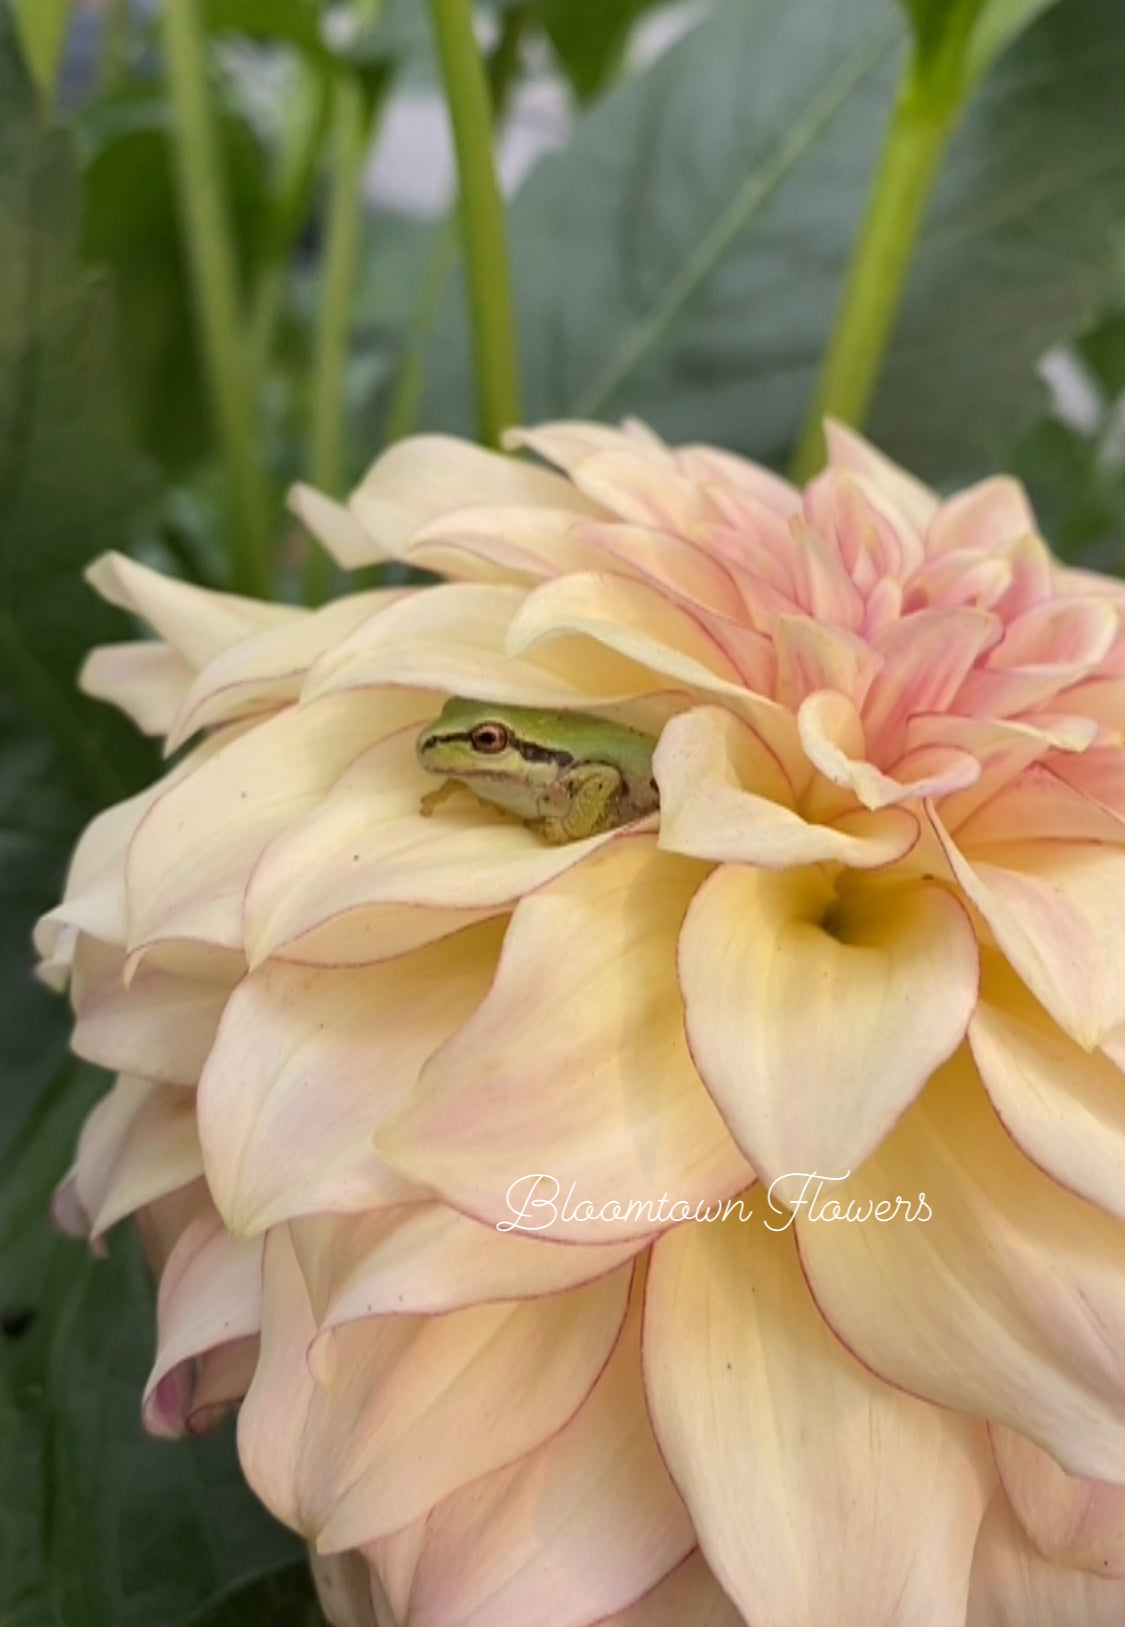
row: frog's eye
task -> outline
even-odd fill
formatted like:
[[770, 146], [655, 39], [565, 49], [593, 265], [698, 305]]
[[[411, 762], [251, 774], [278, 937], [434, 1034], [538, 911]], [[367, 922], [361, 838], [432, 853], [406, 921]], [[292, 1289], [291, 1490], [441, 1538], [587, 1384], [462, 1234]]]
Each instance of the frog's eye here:
[[498, 722], [485, 722], [473, 729], [470, 738], [474, 750], [485, 755], [494, 755], [504, 751], [509, 743], [509, 732], [505, 726]]

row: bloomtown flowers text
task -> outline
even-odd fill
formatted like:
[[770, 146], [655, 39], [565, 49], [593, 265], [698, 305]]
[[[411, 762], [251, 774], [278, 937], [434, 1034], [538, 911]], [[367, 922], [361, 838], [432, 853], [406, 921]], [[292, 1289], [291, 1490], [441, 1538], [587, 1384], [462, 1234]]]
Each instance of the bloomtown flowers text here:
[[[577, 1181], [572, 1181], [561, 1206], [558, 1201], [562, 1188], [556, 1176], [540, 1172], [519, 1177], [508, 1189], [505, 1200], [514, 1219], [497, 1221], [495, 1229], [505, 1232], [517, 1230], [534, 1232], [547, 1230], [557, 1222], [648, 1222], [661, 1225], [690, 1221], [711, 1224], [726, 1220], [735, 1212], [743, 1224], [755, 1213], [742, 1196], [710, 1204], [674, 1200], [666, 1193], [659, 1199], [607, 1200], [600, 1205], [576, 1197]], [[889, 1222], [901, 1216], [906, 1222], [928, 1221], [933, 1214], [922, 1192], [912, 1213], [910, 1200], [899, 1195], [879, 1202], [852, 1200], [844, 1207], [835, 1198], [824, 1196], [824, 1186], [848, 1180], [852, 1171], [833, 1176], [812, 1172], [789, 1172], [772, 1180], [766, 1195], [771, 1213], [779, 1219], [764, 1219], [765, 1228], [779, 1233], [789, 1229], [802, 1206], [807, 1208], [809, 1221]], [[799, 1196], [783, 1197], [786, 1182], [803, 1182]]]

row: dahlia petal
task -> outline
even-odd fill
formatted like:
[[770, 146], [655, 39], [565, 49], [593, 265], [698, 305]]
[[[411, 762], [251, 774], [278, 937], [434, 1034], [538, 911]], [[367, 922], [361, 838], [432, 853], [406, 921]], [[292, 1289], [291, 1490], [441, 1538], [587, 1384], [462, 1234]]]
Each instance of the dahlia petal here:
[[935, 813], [930, 815], [956, 879], [986, 921], [1003, 953], [1043, 1006], [1079, 1044], [1090, 1049], [1125, 1021], [1125, 985], [1118, 970], [1125, 961], [1125, 914], [1119, 906], [1125, 884], [1125, 851], [1091, 842], [1017, 840], [969, 847], [960, 830], [955, 843]]
[[315, 708], [290, 708], [229, 743], [164, 789], [136, 830], [127, 856], [126, 877], [130, 908], [130, 949], [162, 939], [194, 938], [234, 950], [242, 946], [242, 895], [252, 867], [271, 838], [319, 801], [349, 763], [377, 738], [425, 709], [414, 696], [336, 697]]
[[957, 547], [946, 553], [929, 555], [909, 578], [904, 597], [905, 609], [911, 611], [931, 605], [974, 605], [990, 610], [1009, 588], [1013, 578], [1013, 567], [1007, 558], [979, 553], [972, 549]]
[[[810, 1287], [832, 1328], [863, 1363], [884, 1378], [934, 1402], [1008, 1425], [1037, 1442], [1071, 1472], [1096, 1478], [1125, 1479], [1125, 1428], [1120, 1401], [1125, 1374], [1125, 1226], [1044, 1177], [1014, 1146], [997, 1121], [965, 1049], [933, 1079], [918, 1103], [866, 1165], [849, 1179], [829, 1186], [818, 1208], [797, 1220], [802, 1262]], [[863, 1224], [834, 1224], [834, 1206], [869, 1218]], [[895, 1208], [882, 1226], [875, 1204]]]
[[745, 619], [745, 604], [729, 570], [707, 550], [686, 538], [642, 526], [586, 524], [579, 533], [588, 553], [587, 564], [573, 566], [574, 571], [605, 570], [607, 557], [627, 567], [629, 573], [641, 576], [658, 588], [690, 605], [696, 605], [743, 623]]
[[[380, 1148], [396, 1165], [430, 1184], [453, 1205], [487, 1222], [581, 1242], [621, 1241], [663, 1229], [670, 1217], [659, 1212], [660, 1197], [694, 1203], [740, 1190], [754, 1178], [696, 1075], [686, 1048], [672, 947], [685, 908], [700, 879], [699, 866], [658, 853], [650, 837], [624, 838], [522, 902], [512, 918], [493, 988], [478, 1012], [431, 1058], [412, 1102], [380, 1138]], [[567, 1014], [566, 1023], [543, 1024], [544, 1003]], [[550, 1087], [528, 1090], [529, 1068]], [[597, 911], [598, 932], [590, 933], [591, 910]]]
[[130, 799], [107, 809], [93, 819], [82, 834], [71, 861], [62, 903], [39, 919], [34, 934], [35, 947], [41, 955], [51, 956], [63, 935], [82, 931], [108, 944], [123, 946], [127, 938], [127, 902], [123, 862], [130, 842], [142, 819], [174, 778], [170, 777]]
[[626, 1611], [598, 1623], [594, 1627], [684, 1627], [688, 1622], [693, 1627], [745, 1627], [744, 1618], [720, 1587], [700, 1554], [696, 1551], [653, 1590]]
[[249, 636], [215, 658], [198, 674], [185, 696], [170, 733], [167, 750], [173, 751], [200, 729], [277, 709], [299, 697], [307, 670], [319, 656], [402, 595], [398, 590], [381, 590], [344, 597], [294, 622]]
[[672, 719], [665, 727], [654, 760], [654, 772], [661, 790], [660, 847], [696, 858], [780, 868], [835, 861], [857, 869], [887, 865], [906, 854], [917, 840], [918, 823], [909, 812], [894, 809], [850, 819], [849, 829], [809, 823], [791, 809], [795, 791], [773, 755], [756, 733], [723, 707], [700, 707]]
[[874, 647], [883, 660], [860, 709], [868, 745], [882, 762], [898, 747], [911, 715], [946, 712], [968, 674], [983, 652], [1000, 639], [1003, 629], [999, 619], [981, 608], [944, 606], [908, 614], [884, 628], [876, 638]]
[[1059, 755], [1050, 766], [1036, 762], [1015, 776], [978, 810], [960, 824], [957, 831], [958, 846], [968, 853], [991, 846], [999, 847], [1013, 840], [1115, 844], [1125, 843], [1125, 815], [1111, 811], [1068, 782], [1065, 761]]
[[991, 1431], [994, 1454], [1002, 1483], [1018, 1519], [1043, 1556], [1053, 1564], [1110, 1578], [1125, 1579], [1125, 1486], [1068, 1475], [1050, 1456], [1019, 1434], [996, 1425]]
[[609, 651], [572, 637], [524, 659], [514, 659], [523, 652], [505, 652], [511, 622], [528, 596], [525, 589], [508, 585], [461, 583], [433, 587], [423, 594], [410, 595], [371, 618], [322, 657], [311, 670], [303, 692], [306, 701], [339, 690], [395, 685], [536, 706], [578, 706], [623, 700], [653, 690], [651, 673]]
[[[201, 1379], [196, 1365], [210, 1355], [228, 1350], [228, 1361], [222, 1364], [223, 1377], [229, 1381], [246, 1372], [246, 1340], [255, 1346], [261, 1318], [262, 1243], [235, 1241], [223, 1228], [217, 1214], [204, 1214], [187, 1228], [172, 1251], [161, 1278], [157, 1314], [157, 1353], [144, 1393], [143, 1414], [146, 1428], [153, 1435], [175, 1437], [192, 1428], [192, 1420], [213, 1422], [213, 1409], [221, 1403], [215, 1367], [207, 1376], [207, 1389], [201, 1393]], [[220, 1387], [236, 1391], [226, 1399], [240, 1401], [245, 1390], [232, 1383]], [[240, 1345], [231, 1364], [229, 1346]]]
[[85, 694], [113, 705], [131, 719], [142, 733], [159, 738], [167, 734], [178, 709], [194, 678], [194, 669], [166, 644], [153, 641], [137, 641], [132, 643], [98, 647], [87, 657], [78, 679], [79, 687]]
[[511, 1622], [536, 1623], [536, 1627], [582, 1627], [634, 1603], [678, 1566], [696, 1545], [691, 1525], [659, 1455], [648, 1420], [640, 1376], [640, 1318], [637, 1304], [602, 1375], [575, 1417], [530, 1456], [452, 1496], [432, 1513], [410, 1594], [409, 1617], [412, 1627], [507, 1627]]
[[431, 435], [414, 437], [394, 445], [378, 459], [350, 500], [351, 513], [362, 528], [381, 548], [398, 557], [417, 531], [430, 520], [470, 504], [542, 506], [567, 510], [584, 517], [598, 517], [604, 511], [586, 501], [569, 481], [516, 458], [490, 452], [451, 437]]
[[84, 936], [76, 951], [74, 971], [74, 1001], [79, 1016], [70, 1044], [76, 1054], [113, 1072], [139, 1075], [164, 1084], [195, 1086], [214, 1038], [222, 1010], [241, 971], [217, 954], [204, 977], [173, 976], [156, 966], [142, 965], [126, 987], [124, 952]]
[[632, 447], [596, 452], [573, 466], [570, 474], [576, 488], [601, 509], [627, 522], [690, 537], [694, 527], [717, 517], [703, 488], [676, 467], [676, 460], [663, 452], [654, 455], [650, 449]]
[[939, 500], [932, 491], [878, 451], [860, 435], [836, 421], [827, 420], [825, 426], [829, 465], [833, 468], [861, 478], [868, 489], [887, 498], [921, 537], [925, 535], [940, 506]]
[[[468, 1309], [417, 1324], [412, 1318], [356, 1324], [331, 1336], [339, 1345], [332, 1390], [325, 1403], [314, 1451], [306, 1453], [317, 1503], [323, 1496], [326, 1515], [317, 1543], [324, 1550], [350, 1547], [397, 1528], [461, 1487], [527, 1454], [562, 1428], [587, 1398], [615, 1347], [626, 1310], [631, 1273], [628, 1266], [592, 1284], [544, 1299]], [[391, 1333], [380, 1350], [370, 1331], [377, 1325]], [[415, 1324], [405, 1345], [396, 1331], [403, 1322]]]
[[981, 1529], [974, 1560], [966, 1627], [1118, 1627], [1125, 1614], [1125, 1582], [1098, 1578], [1086, 1571], [1055, 1566], [1042, 1556], [1024, 1533], [1002, 1492], [996, 1493]]
[[405, 1526], [468, 1482], [515, 1461], [557, 1432], [586, 1400], [617, 1341], [628, 1303], [629, 1267], [586, 1287], [542, 1300], [472, 1308], [436, 1318], [395, 1317], [372, 1319], [334, 1332], [330, 1385], [313, 1381], [304, 1354], [316, 1332], [302, 1274], [284, 1229], [274, 1229], [266, 1242], [263, 1304], [262, 1355], [238, 1422], [240, 1454], [247, 1477], [262, 1501], [289, 1524], [315, 1537], [324, 1552], [360, 1546]]
[[630, 1260], [641, 1243], [569, 1248], [521, 1234], [506, 1234], [437, 1203], [420, 1203], [361, 1216], [316, 1215], [292, 1221], [290, 1231], [320, 1326], [333, 1327], [379, 1314], [440, 1314], [475, 1304], [531, 1297], [562, 1291], [596, 1279]]
[[628, 420], [620, 428], [591, 421], [566, 420], [542, 423], [532, 427], [513, 427], [503, 433], [503, 446], [510, 451], [525, 449], [558, 468], [571, 473], [585, 461], [599, 454], [634, 451], [640, 446], [655, 460], [666, 466], [674, 465], [674, 453], [640, 421]]
[[997, 1114], [1009, 1134], [1032, 1161], [1071, 1190], [1125, 1221], [1125, 1195], [1120, 1174], [1125, 1166], [1125, 1074], [1106, 1054], [1083, 1050], [1053, 1023], [998, 955], [988, 955], [981, 999], [968, 1029], [973, 1056]]
[[309, 1555], [311, 1572], [321, 1609], [331, 1627], [383, 1627], [402, 1618], [385, 1599], [377, 1608], [374, 1592], [378, 1585], [362, 1552], [327, 1555], [319, 1555], [313, 1550]]
[[590, 522], [581, 520], [571, 508], [479, 507], [453, 509], [429, 522], [414, 536], [405, 555], [411, 564], [457, 580], [534, 582], [570, 572], [601, 568], [605, 556], [587, 540]]
[[391, 736], [363, 755], [306, 817], [293, 823], [265, 852], [250, 881], [245, 900], [245, 943], [252, 964], [279, 953], [303, 960], [344, 963], [398, 955], [507, 907], [523, 894], [554, 879], [618, 836], [616, 832], [550, 847], [531, 829], [484, 805], [465, 789], [430, 818], [422, 813], [421, 802], [436, 782], [415, 763], [415, 729]]
[[471, 1013], [487, 991], [500, 941], [498, 928], [475, 927], [412, 955], [353, 970], [334, 970], [269, 963], [252, 973], [232, 994], [199, 1087], [198, 1114], [207, 1176], [216, 1204], [233, 1233], [249, 1236], [291, 1216], [326, 1211], [348, 1213], [416, 1198], [418, 1188], [386, 1165], [373, 1144], [376, 1131], [412, 1091], [428, 1055]]
[[306, 484], [298, 483], [289, 491], [288, 506], [341, 569], [350, 571], [387, 562], [395, 556], [381, 545], [359, 522], [349, 508], [332, 500]]
[[752, 1221], [749, 1225], [685, 1226], [655, 1244], [645, 1306], [645, 1379], [657, 1437], [716, 1577], [755, 1627], [787, 1627], [831, 1621], [835, 1627], [962, 1627], [973, 1545], [993, 1479], [984, 1429], [901, 1394], [869, 1374], [833, 1339], [808, 1295], [792, 1240]]
[[955, 549], [975, 550], [988, 554], [996, 554], [1036, 532], [1036, 519], [1021, 482], [1009, 477], [993, 477], [978, 483], [942, 501], [933, 516], [926, 536], [927, 548], [931, 553], [946, 554]]
[[715, 486], [729, 486], [774, 510], [787, 520], [801, 511], [801, 494], [798, 488], [769, 469], [725, 450], [703, 445], [689, 445], [675, 449], [673, 454], [678, 468], [691, 479], [702, 483], [709, 491]]
[[89, 1115], [83, 1128], [75, 1168], [75, 1194], [84, 1215], [88, 1217], [90, 1237], [97, 1239], [118, 1221], [158, 1198], [193, 1182], [202, 1171], [202, 1159], [195, 1125], [194, 1102], [186, 1092], [123, 1075]]
[[86, 570], [86, 579], [103, 599], [144, 619], [191, 668], [197, 670], [225, 649], [258, 630], [299, 618], [306, 613], [294, 607], [202, 589], [148, 568], [117, 552], [102, 555]]
[[1002, 640], [989, 656], [988, 666], [997, 669], [1015, 669], [1047, 664], [1070, 673], [1076, 678], [1094, 670], [1112, 646], [1120, 624], [1118, 608], [1103, 595], [1083, 599], [1054, 599], [1031, 607], [1007, 622]]
[[778, 619], [773, 634], [778, 663], [777, 698], [794, 712], [808, 695], [824, 690], [839, 691], [847, 696], [860, 709], [883, 662], [870, 644], [841, 628], [807, 618], [785, 616]]
[[763, 1182], [772, 1182], [791, 1171], [852, 1170], [875, 1150], [939, 1065], [959, 1046], [977, 998], [978, 956], [972, 925], [956, 900], [938, 885], [866, 886], [837, 896], [818, 869], [775, 872], [727, 866], [715, 871], [695, 894], [680, 938], [679, 963], [691, 1054], [730, 1129]]
[[874, 812], [894, 807], [898, 803], [930, 797], [944, 797], [971, 786], [980, 778], [981, 766], [974, 757], [956, 747], [935, 745], [909, 750], [885, 773], [867, 759], [867, 741], [861, 717], [850, 699], [837, 691], [826, 691], [806, 697], [798, 710], [797, 722], [801, 744], [810, 762], [833, 784], [851, 793], [865, 808]]

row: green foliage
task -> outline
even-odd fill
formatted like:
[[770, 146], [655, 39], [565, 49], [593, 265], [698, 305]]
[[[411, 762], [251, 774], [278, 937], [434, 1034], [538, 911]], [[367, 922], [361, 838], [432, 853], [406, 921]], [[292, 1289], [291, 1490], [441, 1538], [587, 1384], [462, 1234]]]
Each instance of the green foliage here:
[[92, 278], [80, 258], [78, 177], [68, 138], [46, 129], [13, 44], [8, 10], [0, 8], [0, 600], [0, 1177], [0, 1620], [8, 1627], [240, 1627], [268, 1619], [282, 1627], [308, 1627], [315, 1619], [301, 1547], [261, 1512], [240, 1481], [230, 1435], [177, 1450], [148, 1441], [141, 1430], [137, 1403], [153, 1350], [152, 1292], [135, 1243], [122, 1235], [104, 1264], [51, 1230], [49, 1196], [69, 1163], [82, 1117], [107, 1081], [65, 1058], [69, 1021], [63, 1004], [31, 979], [31, 923], [57, 899], [75, 836], [100, 802], [152, 776], [152, 755], [123, 723], [72, 693], [76, 669], [90, 643], [128, 636], [128, 622], [96, 601], [80, 580], [83, 564], [108, 547], [126, 545], [145, 514], [152, 486], [130, 440], [118, 375], [114, 305], [104, 279]]
[[586, 102], [604, 89], [619, 67], [630, 33], [638, 19], [656, 0], [544, 0], [542, 15], [543, 24], [559, 61], [579, 98]]
[[[581, 121], [570, 145], [540, 163], [513, 205], [510, 224], [528, 417], [639, 415], [672, 439], [704, 439], [782, 463], [794, 439], [835, 309], [901, 57], [902, 31], [890, 0], [730, 0], [645, 75], [616, 88]], [[1042, 405], [1034, 362], [1054, 340], [1085, 322], [1105, 295], [1112, 268], [1112, 229], [1125, 181], [1125, 146], [1120, 139], [1118, 62], [1125, 45], [1125, 14], [1114, 0], [1087, 0], [1049, 12], [1000, 65], [957, 135], [927, 223], [876, 404], [873, 433], [891, 452], [936, 481], [950, 481], [993, 465]], [[469, 423], [466, 357], [457, 291], [451, 295], [430, 351], [426, 423], [463, 430]]]
[[935, 58], [951, 46], [959, 54], [964, 54], [969, 79], [979, 77], [991, 64], [1037, 17], [1058, 0], [900, 0], [912, 23], [920, 57], [925, 61]]
[[53, 96], [57, 72], [66, 37], [66, 32], [73, 0], [15, 0], [15, 14], [28, 64], [43, 100], [49, 104]]

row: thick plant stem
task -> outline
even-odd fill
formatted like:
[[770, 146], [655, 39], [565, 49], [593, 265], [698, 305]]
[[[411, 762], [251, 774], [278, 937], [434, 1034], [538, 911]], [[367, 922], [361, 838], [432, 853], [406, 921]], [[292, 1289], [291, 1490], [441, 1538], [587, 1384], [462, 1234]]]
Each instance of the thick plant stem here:
[[101, 88], [110, 92], [118, 88], [125, 77], [127, 69], [131, 9], [130, 0], [105, 0], [102, 21], [102, 36], [99, 59], [99, 76]]
[[255, 393], [249, 341], [240, 308], [236, 260], [225, 201], [218, 139], [208, 99], [206, 49], [198, 13], [198, 0], [165, 0], [162, 9], [163, 48], [174, 113], [174, 151], [195, 302], [211, 396], [229, 480], [235, 519], [231, 531], [231, 577], [238, 590], [263, 595], [269, 592], [267, 492], [255, 452]]
[[504, 207], [495, 170], [491, 98], [486, 73], [475, 39], [470, 0], [429, 0], [458, 161], [460, 222], [468, 276], [476, 370], [479, 430], [485, 444], [498, 446], [503, 429], [519, 422], [520, 412], [516, 337]]
[[[346, 479], [345, 458], [347, 365], [353, 313], [362, 216], [362, 187], [371, 129], [369, 102], [357, 77], [351, 76], [339, 80], [333, 96], [332, 170], [313, 396], [311, 479], [319, 489], [339, 497]], [[321, 603], [327, 595], [331, 578], [331, 561], [321, 548], [313, 548], [307, 557], [304, 597], [309, 604]], [[379, 0], [368, 0], [360, 9], [360, 22], [369, 27], [377, 18]]]
[[961, 109], [962, 95], [959, 78], [921, 77], [912, 62], [902, 83], [833, 331], [811, 407], [793, 461], [793, 478], [806, 480], [823, 465], [825, 450], [823, 420], [831, 416], [853, 425], [861, 424], [867, 412], [901, 301], [912, 256], [936, 173]]

